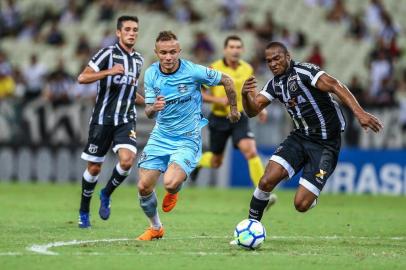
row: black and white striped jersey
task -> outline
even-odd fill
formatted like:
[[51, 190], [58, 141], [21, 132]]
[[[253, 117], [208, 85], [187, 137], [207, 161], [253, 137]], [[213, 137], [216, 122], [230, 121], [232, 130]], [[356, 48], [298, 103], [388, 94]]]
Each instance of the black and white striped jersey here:
[[144, 61], [143, 58], [138, 52], [128, 53], [117, 43], [115, 45], [104, 48], [98, 51], [87, 64], [96, 72], [112, 68], [116, 64], [122, 64], [124, 68], [124, 74], [120, 74], [112, 76], [108, 76], [98, 81], [98, 85], [96, 102], [90, 122], [91, 124], [108, 125], [113, 125], [115, 126], [132, 121], [136, 119], [135, 99], [138, 86], [138, 79], [140, 75], [142, 66]]
[[316, 83], [319, 78], [324, 73], [318, 66], [308, 63], [302, 63], [291, 61], [290, 66], [284, 75], [275, 76], [273, 79], [269, 80], [260, 93], [270, 100], [277, 99], [284, 104], [293, 121], [295, 129], [310, 137], [326, 140], [330, 138], [336, 137], [345, 129], [345, 120], [342, 112], [339, 106], [330, 93], [324, 92], [316, 88]]

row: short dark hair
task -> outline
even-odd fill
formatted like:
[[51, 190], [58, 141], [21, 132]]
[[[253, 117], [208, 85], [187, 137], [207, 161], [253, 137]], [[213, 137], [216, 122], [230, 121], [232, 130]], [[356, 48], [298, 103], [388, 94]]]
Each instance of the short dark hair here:
[[227, 36], [224, 42], [224, 48], [226, 48], [228, 44], [229, 41], [232, 40], [240, 41], [243, 46], [243, 42], [241, 38], [237, 35], [229, 35], [231, 36]]
[[283, 43], [275, 41], [273, 41], [269, 43], [268, 44], [266, 47], [266, 49], [269, 49], [273, 47], [277, 47], [281, 48], [284, 52], [285, 54], [289, 53], [287, 48]]
[[137, 16], [133, 16], [123, 15], [124, 16], [120, 16], [117, 20], [117, 30], [120, 30], [122, 27], [124, 21], [133, 21], [137, 23], [139, 22], [138, 18]]
[[178, 40], [176, 35], [171, 31], [160, 31], [156, 39], [156, 42], [162, 41], [177, 40]]

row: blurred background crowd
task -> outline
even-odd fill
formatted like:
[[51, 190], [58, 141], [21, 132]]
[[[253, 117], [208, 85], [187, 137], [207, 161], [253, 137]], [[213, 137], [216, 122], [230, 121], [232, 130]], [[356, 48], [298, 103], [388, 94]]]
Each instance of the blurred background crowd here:
[[[394, 135], [389, 135], [386, 143], [363, 143], [367, 147], [403, 147], [403, 134], [406, 129], [406, 44], [405, 30], [406, 22], [406, 2], [394, 0], [286, 0], [282, 1], [238, 0], [216, 0], [209, 4], [204, 0], [40, 0], [2, 0], [0, 7], [0, 116], [0, 144], [49, 144], [62, 128], [64, 135], [55, 143], [70, 144], [84, 144], [86, 137], [85, 128], [97, 90], [95, 84], [79, 85], [75, 79], [96, 50], [115, 43], [115, 23], [118, 16], [124, 14], [137, 15], [140, 20], [140, 32], [136, 48], [145, 58], [145, 68], [155, 60], [152, 47], [157, 33], [162, 30], [173, 30], [180, 39], [184, 57], [205, 65], [220, 57], [224, 38], [231, 33], [242, 36], [245, 46], [244, 59], [252, 64], [261, 84], [272, 77], [264, 62], [264, 48], [270, 40], [282, 41], [292, 53], [293, 59], [317, 64], [347, 85], [362, 105], [383, 117], [386, 126], [397, 127], [398, 142], [393, 145], [389, 142]], [[269, 106], [270, 118], [267, 125], [260, 125], [253, 120], [252, 125], [260, 145], [275, 145], [292, 128], [282, 106]], [[347, 146], [362, 146], [360, 131], [351, 114], [347, 113], [348, 130], [344, 139]], [[146, 121], [140, 108], [138, 130], [146, 137], [153, 123]], [[74, 104], [85, 104], [78, 109]], [[143, 93], [142, 87], [138, 90]]]

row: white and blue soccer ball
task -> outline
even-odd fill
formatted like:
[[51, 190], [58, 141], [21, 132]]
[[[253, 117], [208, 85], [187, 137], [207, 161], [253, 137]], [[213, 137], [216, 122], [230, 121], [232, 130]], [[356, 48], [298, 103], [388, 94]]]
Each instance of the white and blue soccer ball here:
[[252, 219], [246, 219], [238, 223], [234, 231], [234, 238], [237, 244], [238, 245], [244, 248], [251, 249], [255, 249], [259, 247], [264, 241], [266, 237], [266, 232], [264, 226], [259, 221]]

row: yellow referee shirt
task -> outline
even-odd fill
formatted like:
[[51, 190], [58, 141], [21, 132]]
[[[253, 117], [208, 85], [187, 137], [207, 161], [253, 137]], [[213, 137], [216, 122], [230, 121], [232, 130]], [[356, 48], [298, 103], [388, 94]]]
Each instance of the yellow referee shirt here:
[[[214, 62], [210, 67], [221, 72], [226, 74], [233, 79], [236, 92], [237, 100], [237, 107], [240, 112], [244, 111], [243, 110], [242, 101], [242, 95], [241, 93], [244, 82], [253, 74], [253, 69], [251, 65], [244, 61], [240, 59], [238, 67], [234, 69], [230, 67], [226, 64], [224, 59], [221, 59]], [[217, 116], [224, 117], [228, 115], [230, 111], [229, 106], [225, 106], [218, 104], [213, 103], [211, 109], [212, 113]], [[223, 86], [218, 86], [210, 87], [210, 92], [213, 96], [218, 97], [226, 97], [226, 93]]]

